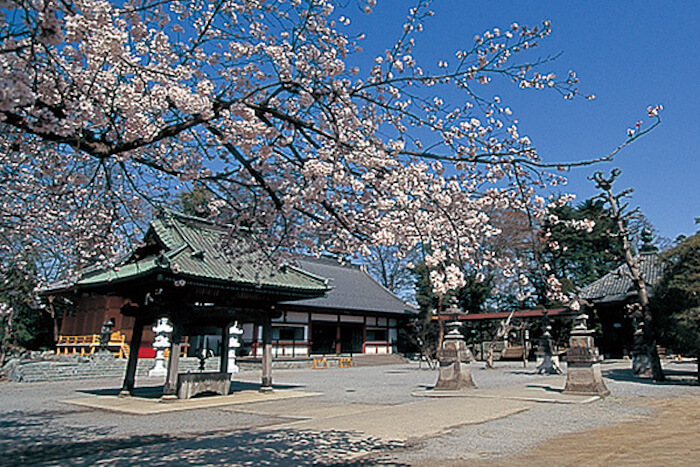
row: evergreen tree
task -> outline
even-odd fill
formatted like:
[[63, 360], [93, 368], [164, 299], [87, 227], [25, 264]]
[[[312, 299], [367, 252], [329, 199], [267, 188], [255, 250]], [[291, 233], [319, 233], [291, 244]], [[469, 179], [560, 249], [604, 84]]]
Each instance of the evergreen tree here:
[[53, 345], [52, 338], [52, 330], [53, 326], [51, 317], [40, 308], [34, 292], [36, 285], [36, 268], [34, 262], [29, 259], [24, 259], [10, 264], [2, 277], [2, 282], [0, 286], [0, 340], [2, 349], [0, 359], [0, 365], [9, 350], [14, 347], [36, 350]]
[[[570, 203], [552, 210], [558, 220], [546, 220], [542, 227], [542, 247], [541, 258], [534, 263], [546, 264], [550, 270], [562, 283], [562, 292], [568, 294], [595, 281], [617, 267], [624, 254], [619, 237], [608, 234], [613, 227], [613, 221], [602, 200], [588, 199], [574, 208]], [[533, 283], [537, 291], [538, 301], [545, 306], [556, 305], [547, 301], [542, 274], [533, 274]], [[593, 221], [595, 225], [589, 229], [572, 227], [576, 223], [586, 222], [586, 220]]]
[[[654, 289], [654, 295], [651, 301], [651, 306], [657, 317], [660, 342], [677, 352], [694, 356], [700, 356], [700, 232], [683, 241], [662, 255], [665, 265], [664, 275]], [[697, 375], [700, 381], [700, 362]]]

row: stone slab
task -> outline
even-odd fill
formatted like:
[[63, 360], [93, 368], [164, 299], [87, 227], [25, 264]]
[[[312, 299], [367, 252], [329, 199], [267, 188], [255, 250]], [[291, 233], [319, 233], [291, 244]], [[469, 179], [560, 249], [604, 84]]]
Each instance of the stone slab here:
[[535, 382], [525, 384], [504, 386], [485, 389], [473, 389], [461, 391], [445, 391], [430, 389], [412, 392], [413, 396], [419, 397], [442, 398], [478, 398], [503, 399], [547, 403], [574, 404], [584, 404], [599, 400], [601, 396], [595, 395], [568, 394], [563, 392], [565, 376], [561, 375], [554, 377], [544, 377]]
[[458, 399], [425, 399], [414, 403], [389, 406], [376, 406], [368, 410], [341, 415], [313, 419], [285, 424], [298, 429], [321, 430], [340, 430], [360, 433], [364, 435], [389, 441], [403, 441], [437, 435], [450, 429], [465, 425], [482, 423], [515, 414], [529, 409], [532, 405], [521, 401]]
[[65, 403], [99, 410], [103, 410], [138, 415], [147, 415], [180, 411], [243, 404], [251, 404], [266, 401], [293, 399], [321, 395], [317, 393], [292, 390], [276, 390], [272, 392], [264, 393], [254, 390], [244, 390], [225, 396], [215, 396], [191, 399], [175, 400], [164, 402], [158, 399], [153, 399], [134, 397], [102, 396], [95, 396], [60, 401]]
[[[306, 399], [292, 405], [279, 403], [259, 404], [249, 410], [239, 410], [249, 413], [286, 418], [298, 418], [298, 420], [277, 425], [276, 428], [285, 427], [304, 430], [325, 431], [332, 430], [347, 431], [388, 441], [402, 441], [436, 435], [453, 428], [468, 424], [477, 424], [504, 417], [529, 409], [533, 404], [521, 401], [457, 399], [422, 399], [412, 403], [389, 405], [318, 403], [311, 399]], [[240, 411], [233, 407], [226, 410]]]

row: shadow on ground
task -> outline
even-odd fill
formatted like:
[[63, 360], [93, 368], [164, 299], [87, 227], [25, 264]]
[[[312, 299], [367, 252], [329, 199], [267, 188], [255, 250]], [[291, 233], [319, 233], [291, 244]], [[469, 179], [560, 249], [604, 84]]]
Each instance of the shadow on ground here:
[[[163, 385], [158, 385], [154, 386], [143, 386], [134, 388], [131, 396], [150, 399], [159, 399], [163, 394]], [[229, 390], [229, 394], [240, 391], [249, 390], [259, 390], [261, 386], [259, 383], [237, 381], [232, 382]], [[88, 394], [102, 396], [118, 396], [122, 388], [102, 388], [100, 389], [81, 389], [77, 392]], [[272, 387], [279, 390], [288, 389], [300, 389], [304, 387], [303, 385], [285, 384], [276, 384]]]
[[563, 393], [564, 388], [557, 387], [553, 387], [548, 385], [536, 384], [531, 384], [526, 386], [526, 388], [540, 389], [545, 391], [548, 392], [559, 393], [559, 394]]
[[32, 453], [38, 453], [60, 451], [64, 446], [73, 444], [76, 437], [82, 437], [89, 436], [97, 438], [107, 436], [111, 431], [109, 427], [81, 427], [73, 429], [61, 423], [61, 420], [81, 410], [52, 410], [39, 412], [12, 411], [0, 413], [0, 452], [4, 452], [0, 459], [0, 466], [8, 466], [25, 465], [31, 462]]
[[698, 386], [697, 377], [697, 373], [693, 371], [677, 370], [664, 368], [663, 371], [666, 381], [660, 382], [656, 382], [648, 377], [642, 377], [634, 375], [631, 369], [627, 368], [619, 369], [615, 369], [603, 370], [603, 376], [614, 381], [634, 382], [640, 384], [661, 385]]
[[[138, 464], [154, 466], [191, 465], [276, 466], [303, 465], [339, 465], [354, 466], [377, 465], [376, 461], [364, 461], [360, 457], [381, 450], [390, 450], [402, 447], [403, 443], [382, 441], [374, 438], [362, 438], [350, 432], [336, 431], [317, 432], [305, 430], [246, 430], [179, 435], [159, 434], [113, 438], [107, 438], [108, 430], [95, 429], [90, 439], [77, 440], [77, 436], [64, 428], [62, 433], [55, 433], [42, 429], [40, 436], [36, 430], [37, 425], [50, 426], [55, 417], [60, 416], [58, 412], [28, 413], [17, 411], [1, 414], [0, 419], [0, 447], [5, 453], [0, 458], [0, 466], [29, 465], [39, 464], [85, 466], [107, 463], [111, 466], [132, 466], [137, 458]], [[393, 463], [386, 463], [382, 465], [402, 465]]]

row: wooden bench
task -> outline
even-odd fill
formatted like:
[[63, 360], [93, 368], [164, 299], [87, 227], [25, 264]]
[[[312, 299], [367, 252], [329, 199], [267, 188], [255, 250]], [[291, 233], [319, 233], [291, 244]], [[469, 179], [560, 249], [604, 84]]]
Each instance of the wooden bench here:
[[501, 356], [501, 360], [522, 359], [523, 355], [524, 350], [522, 346], [510, 346], [505, 348]]
[[[82, 356], [94, 354], [100, 347], [100, 334], [89, 334], [91, 335], [59, 336], [56, 352], [59, 355], [73, 355], [78, 354]], [[129, 354], [129, 346], [126, 342], [126, 336], [118, 330], [110, 334], [110, 340], [107, 346], [107, 350], [111, 351], [116, 358], [127, 358]]]

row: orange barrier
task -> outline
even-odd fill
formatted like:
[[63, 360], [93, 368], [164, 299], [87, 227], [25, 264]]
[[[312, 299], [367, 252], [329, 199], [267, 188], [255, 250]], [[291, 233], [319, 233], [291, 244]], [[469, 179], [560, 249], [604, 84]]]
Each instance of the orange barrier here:
[[324, 356], [324, 358], [314, 358], [313, 360], [313, 364], [312, 368], [315, 369], [325, 369], [329, 368], [329, 365], [327, 360]]
[[353, 367], [354, 365], [353, 361], [351, 357], [341, 357], [339, 360], [339, 367], [342, 368]]

